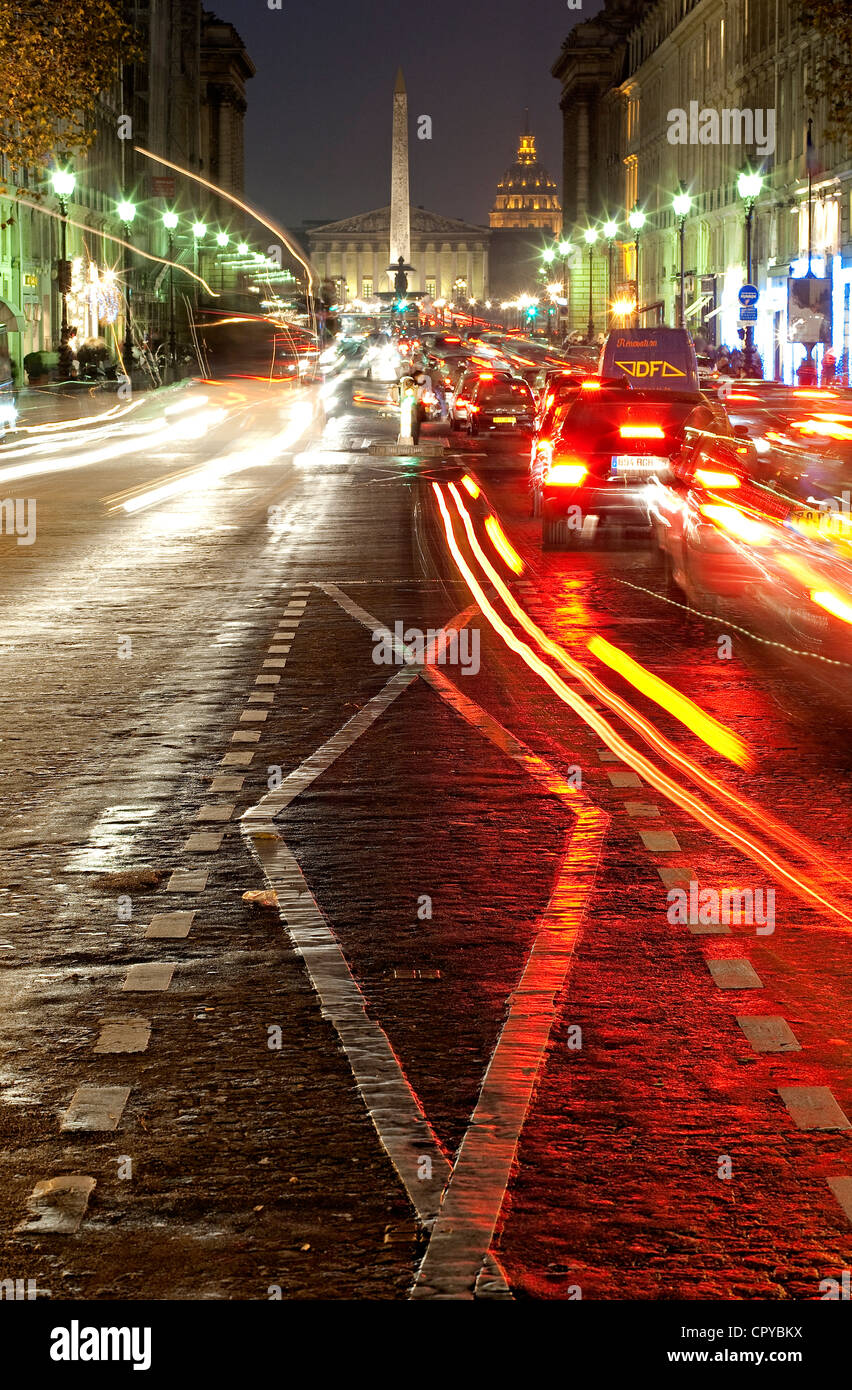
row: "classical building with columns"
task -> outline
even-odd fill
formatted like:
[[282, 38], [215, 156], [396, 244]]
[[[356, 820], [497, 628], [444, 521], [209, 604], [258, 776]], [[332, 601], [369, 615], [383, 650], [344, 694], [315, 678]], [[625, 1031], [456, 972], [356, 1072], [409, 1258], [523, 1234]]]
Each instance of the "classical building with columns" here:
[[[826, 102], [808, 99], [806, 81], [822, 42], [801, 24], [790, 0], [657, 0], [653, 4], [608, 0], [598, 17], [573, 28], [552, 71], [560, 83], [564, 123], [565, 233], [576, 241], [583, 227], [611, 216], [621, 228], [614, 256], [616, 282], [636, 282], [635, 244], [625, 219], [637, 203], [647, 218], [639, 243], [639, 295], [644, 324], [675, 321], [680, 290], [679, 222], [671, 203], [681, 184], [694, 201], [683, 225], [686, 324], [716, 344], [739, 345], [738, 292], [746, 278], [745, 205], [736, 185], [740, 171], [758, 171], [764, 179], [752, 215], [752, 278], [760, 291], [754, 340], [768, 375], [791, 380], [805, 348], [788, 340], [788, 281], [806, 274], [809, 221], [814, 270], [831, 281], [831, 345], [838, 360], [850, 351], [852, 240], [850, 229], [852, 166], [848, 145], [826, 137]], [[690, 112], [691, 102], [701, 111], [774, 114], [772, 149], [722, 136], [672, 143], [672, 111]], [[579, 326], [587, 313], [588, 281], [578, 256], [572, 283], [572, 317]], [[597, 320], [607, 315], [606, 258], [597, 255], [592, 273]], [[812, 198], [809, 218], [806, 158], [809, 118], [812, 131]], [[748, 134], [748, 121], [736, 121], [728, 133]]]
[[[481, 302], [488, 296], [489, 229], [448, 218], [419, 207], [410, 206], [411, 265], [415, 268], [409, 277], [409, 289], [435, 300], [458, 301], [473, 297]], [[357, 299], [369, 302], [378, 294], [393, 291], [393, 275], [388, 273], [391, 209], [387, 207], [312, 229], [308, 235], [311, 259], [321, 279], [345, 282], [347, 303]]]

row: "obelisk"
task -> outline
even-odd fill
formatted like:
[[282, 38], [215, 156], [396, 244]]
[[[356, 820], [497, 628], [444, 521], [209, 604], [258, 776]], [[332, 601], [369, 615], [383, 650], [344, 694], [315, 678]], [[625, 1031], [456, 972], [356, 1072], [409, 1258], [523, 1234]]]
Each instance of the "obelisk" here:
[[410, 263], [411, 248], [410, 229], [408, 122], [407, 92], [401, 67], [397, 76], [394, 94], [392, 160], [389, 265], [395, 266], [401, 256], [405, 266]]

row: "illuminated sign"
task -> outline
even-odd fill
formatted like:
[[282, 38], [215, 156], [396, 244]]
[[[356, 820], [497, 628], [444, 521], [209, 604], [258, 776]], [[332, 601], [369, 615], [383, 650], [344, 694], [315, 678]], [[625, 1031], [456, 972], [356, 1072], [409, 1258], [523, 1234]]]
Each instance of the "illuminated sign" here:
[[615, 365], [629, 375], [638, 378], [646, 378], [658, 376], [686, 378], [687, 373], [681, 370], [665, 360], [656, 360], [644, 361], [640, 360], [626, 361], [616, 359]]
[[659, 327], [651, 329], [616, 328], [608, 335], [602, 355], [601, 372], [604, 376], [622, 373], [631, 379], [634, 384], [663, 389], [684, 390], [696, 392], [700, 389], [694, 348], [688, 333], [685, 329]]

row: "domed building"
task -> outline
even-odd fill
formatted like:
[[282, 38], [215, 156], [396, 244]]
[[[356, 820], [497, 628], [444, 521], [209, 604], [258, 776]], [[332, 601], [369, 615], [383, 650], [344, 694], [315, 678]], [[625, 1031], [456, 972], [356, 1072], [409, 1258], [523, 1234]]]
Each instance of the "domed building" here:
[[562, 211], [555, 182], [538, 160], [534, 135], [529, 130], [528, 114], [514, 165], [507, 170], [499, 184], [494, 208], [490, 215], [491, 228], [536, 228], [546, 230], [557, 236], [562, 229]]

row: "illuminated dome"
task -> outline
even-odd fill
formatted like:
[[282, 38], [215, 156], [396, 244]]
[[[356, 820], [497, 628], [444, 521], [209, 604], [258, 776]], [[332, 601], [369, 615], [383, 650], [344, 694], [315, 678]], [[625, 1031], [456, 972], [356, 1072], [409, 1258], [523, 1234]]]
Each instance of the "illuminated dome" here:
[[562, 229], [562, 212], [555, 181], [538, 160], [534, 135], [530, 132], [528, 118], [521, 138], [515, 162], [506, 171], [498, 186], [496, 202], [490, 216], [491, 228], [537, 228], [548, 229], [556, 236]]

